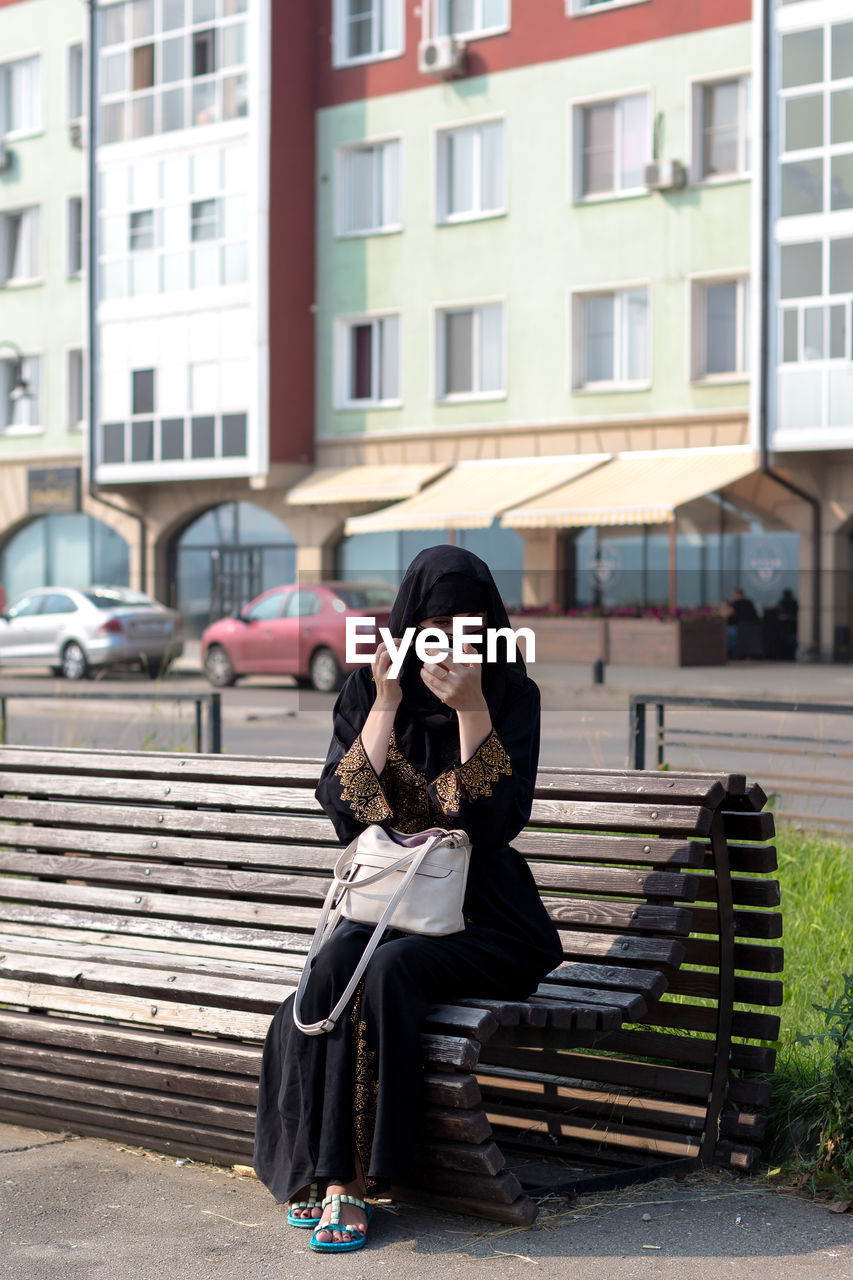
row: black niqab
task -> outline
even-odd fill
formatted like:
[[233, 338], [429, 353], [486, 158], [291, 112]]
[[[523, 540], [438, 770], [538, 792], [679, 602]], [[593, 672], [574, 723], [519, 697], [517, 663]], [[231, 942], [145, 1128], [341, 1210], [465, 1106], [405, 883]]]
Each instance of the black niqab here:
[[[485, 659], [485, 633], [487, 628], [510, 628], [508, 614], [487, 564], [472, 552], [454, 545], [442, 544], [422, 550], [411, 563], [402, 580], [388, 623], [390, 635], [398, 641], [409, 627], [415, 627], [426, 618], [480, 612], [485, 614], [481, 644], [475, 646]], [[446, 768], [458, 751], [457, 713], [427, 688], [421, 676], [422, 662], [415, 652], [414, 638], [399, 674], [404, 698], [395, 721], [395, 734], [403, 752], [419, 770], [437, 764]], [[500, 641], [494, 662], [483, 661], [481, 671], [482, 689], [494, 723], [507, 694], [507, 685], [519, 686], [527, 679], [525, 663], [518, 649], [511, 660], [507, 660], [505, 643]]]

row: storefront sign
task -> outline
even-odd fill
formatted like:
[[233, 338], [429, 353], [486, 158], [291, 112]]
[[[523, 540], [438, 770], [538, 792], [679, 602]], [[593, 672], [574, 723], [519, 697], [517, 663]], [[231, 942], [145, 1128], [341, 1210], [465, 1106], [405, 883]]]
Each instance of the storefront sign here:
[[784, 545], [776, 539], [764, 537], [754, 541], [747, 549], [744, 565], [748, 582], [757, 592], [769, 592], [778, 587], [786, 570], [791, 567]]
[[624, 565], [622, 556], [618, 547], [606, 543], [590, 551], [583, 566], [585, 571], [590, 572], [600, 587], [605, 588], [613, 588], [622, 576]]
[[28, 511], [32, 514], [46, 514], [79, 512], [81, 508], [81, 469], [77, 467], [60, 467], [56, 468], [28, 468]]

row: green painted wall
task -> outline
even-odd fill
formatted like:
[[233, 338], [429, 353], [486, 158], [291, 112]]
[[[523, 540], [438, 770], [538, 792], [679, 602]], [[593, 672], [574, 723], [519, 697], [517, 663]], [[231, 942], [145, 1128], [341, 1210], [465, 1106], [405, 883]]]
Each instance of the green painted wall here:
[[[687, 278], [690, 274], [749, 268], [750, 182], [742, 180], [576, 206], [570, 202], [571, 101], [651, 88], [653, 112], [665, 114], [661, 156], [690, 161], [691, 80], [745, 71], [751, 65], [750, 24], [741, 24], [475, 79], [427, 86], [417, 91], [348, 104], [318, 113], [318, 170], [318, 436], [452, 425], [564, 422], [608, 415], [672, 413], [748, 406], [748, 383], [693, 387], [689, 381]], [[568, 290], [645, 279], [651, 284], [652, 382], [651, 390], [577, 394], [569, 391]], [[507, 396], [503, 400], [449, 405], [433, 401], [433, 305], [503, 296], [508, 306]], [[503, 112], [508, 121], [508, 215], [461, 225], [434, 225], [434, 128]], [[402, 408], [360, 411], [333, 410], [332, 340], [334, 315], [387, 308], [403, 309]], [[403, 138], [403, 232], [355, 239], [334, 238], [334, 147], [353, 141], [399, 133]]]
[[27, 0], [0, 8], [0, 62], [40, 52], [43, 58], [43, 130], [38, 134], [8, 141], [16, 157], [11, 171], [0, 174], [0, 210], [35, 204], [42, 205], [42, 283], [0, 289], [0, 338], [14, 341], [23, 351], [42, 354], [42, 413], [44, 433], [37, 436], [0, 436], [0, 462], [33, 455], [83, 452], [83, 433], [68, 430], [67, 349], [83, 347], [85, 294], [85, 280], [67, 277], [67, 197], [83, 195], [85, 180], [85, 151], [71, 146], [68, 124], [68, 46], [83, 41], [87, 9], [79, 0]]

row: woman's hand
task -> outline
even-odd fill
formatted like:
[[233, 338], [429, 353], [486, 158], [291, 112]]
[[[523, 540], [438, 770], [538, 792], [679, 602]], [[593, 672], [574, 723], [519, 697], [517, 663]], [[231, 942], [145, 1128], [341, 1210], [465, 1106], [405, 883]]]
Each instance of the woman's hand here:
[[[429, 689], [443, 702], [460, 713], [481, 711], [486, 705], [483, 693], [481, 675], [482, 663], [468, 662], [455, 663], [449, 655], [436, 664], [424, 663], [421, 669], [421, 678]], [[463, 653], [472, 654], [476, 652], [470, 644], [463, 643]]]
[[[380, 642], [372, 666], [372, 673], [376, 688], [375, 704], [382, 709], [397, 708], [402, 700], [402, 691], [399, 678], [392, 678], [389, 673], [392, 660], [391, 656], [384, 642]], [[399, 644], [399, 640], [395, 637], [395, 644]]]

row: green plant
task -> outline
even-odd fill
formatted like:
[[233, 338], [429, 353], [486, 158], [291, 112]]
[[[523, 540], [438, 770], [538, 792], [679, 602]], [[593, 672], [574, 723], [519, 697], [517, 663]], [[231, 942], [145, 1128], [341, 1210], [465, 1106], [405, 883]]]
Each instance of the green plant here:
[[[816, 1100], [819, 1104], [819, 1124], [814, 1124], [809, 1131], [809, 1137], [816, 1137], [817, 1142], [814, 1163], [817, 1172], [835, 1174], [846, 1183], [853, 1184], [853, 974], [846, 974], [842, 992], [833, 1004], [812, 1006], [825, 1017], [826, 1029], [822, 1032], [796, 1035], [796, 1043], [806, 1046], [823, 1048], [829, 1052], [828, 1069], [820, 1084]], [[812, 1101], [807, 1095], [803, 1102]]]

